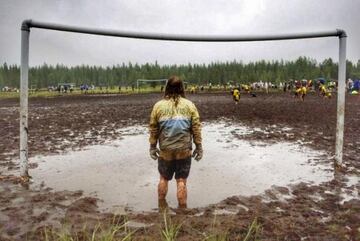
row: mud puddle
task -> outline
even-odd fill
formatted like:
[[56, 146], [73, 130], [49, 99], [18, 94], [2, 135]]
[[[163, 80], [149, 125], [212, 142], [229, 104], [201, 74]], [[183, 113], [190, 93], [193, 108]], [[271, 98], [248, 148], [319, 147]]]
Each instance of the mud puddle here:
[[[262, 142], [250, 142], [242, 140], [239, 136], [250, 134], [252, 130], [240, 125], [235, 125], [224, 122], [204, 123], [203, 130], [203, 143], [205, 154], [203, 159], [199, 162], [193, 161], [188, 186], [188, 204], [189, 208], [202, 207], [216, 203], [230, 196], [237, 195], [247, 196], [261, 194], [273, 185], [280, 186], [287, 186], [301, 182], [316, 184], [331, 180], [332, 176], [331, 167], [325, 164], [315, 165], [315, 160], [326, 156], [326, 152], [319, 152], [295, 143], [284, 142], [275, 144], [269, 144]], [[128, 211], [150, 211], [157, 208], [157, 186], [158, 178], [157, 163], [148, 156], [148, 136], [146, 128], [141, 125], [121, 130], [121, 139], [101, 145], [90, 146], [80, 151], [67, 152], [61, 155], [45, 156], [37, 156], [29, 160], [38, 164], [37, 168], [31, 170], [34, 188], [43, 184], [57, 191], [66, 190], [72, 191], [83, 190], [85, 195], [96, 197], [102, 200], [99, 204], [100, 208], [104, 210], [121, 213]], [[177, 207], [175, 182], [171, 182], [169, 187], [168, 200], [169, 206]]]

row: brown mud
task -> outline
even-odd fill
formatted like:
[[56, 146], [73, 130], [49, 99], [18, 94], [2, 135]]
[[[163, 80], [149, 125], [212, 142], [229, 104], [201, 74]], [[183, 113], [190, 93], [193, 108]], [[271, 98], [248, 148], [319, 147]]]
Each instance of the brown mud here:
[[[273, 143], [243, 140], [238, 136], [245, 137], [253, 133], [251, 129], [235, 123], [226, 121], [217, 121], [215, 122], [203, 122], [202, 135], [205, 154], [200, 162], [192, 161], [191, 177], [188, 182], [188, 208], [205, 207], [219, 202], [231, 196], [240, 194], [247, 196], [262, 194], [273, 185], [286, 186], [302, 182], [317, 184], [331, 180], [332, 176], [331, 165], [324, 163], [320, 163], [316, 160], [329, 158], [324, 151], [314, 150], [298, 143], [285, 142]], [[134, 211], [151, 211], [158, 208], [158, 200], [155, 194], [159, 179], [157, 163], [148, 156], [148, 135], [146, 126], [135, 125], [131, 127], [115, 130], [122, 135], [122, 139], [109, 141], [103, 144], [88, 146], [80, 151], [69, 151], [63, 154], [55, 155], [40, 155], [30, 158], [30, 162], [38, 166], [31, 170], [32, 180], [29, 188], [35, 188], [43, 183], [55, 191], [69, 190], [71, 191], [82, 190], [85, 195], [96, 197], [102, 201], [98, 202], [100, 210], [122, 213], [127, 209]], [[172, 207], [177, 207], [176, 188], [175, 182], [169, 185], [167, 202]]]
[[[203, 240], [210, 232], [228, 232], [230, 240], [239, 240], [245, 236], [251, 222], [256, 218], [262, 227], [261, 240], [360, 240], [360, 198], [352, 198], [352, 194], [360, 192], [358, 179], [360, 164], [360, 137], [359, 133], [360, 119], [360, 98], [356, 96], [347, 96], [345, 123], [344, 158], [344, 167], [338, 169], [332, 180], [315, 185], [304, 183], [297, 184], [290, 187], [273, 187], [267, 190], [264, 195], [250, 196], [232, 196], [217, 204], [202, 208], [194, 208], [185, 212], [173, 209], [172, 214], [173, 221], [183, 223], [178, 240]], [[65, 223], [70, 223], [73, 231], [79, 231], [84, 224], [95, 224], [100, 220], [107, 224], [111, 222], [112, 214], [99, 212], [96, 198], [83, 196], [81, 191], [76, 192], [48, 190], [46, 183], [35, 190], [21, 184], [20, 180], [6, 175], [17, 171], [18, 146], [19, 142], [18, 136], [19, 124], [18, 99], [0, 99], [0, 240], [40, 240], [39, 235], [44, 226], [58, 228]], [[147, 123], [152, 106], [161, 96], [157, 94], [141, 95], [99, 96], [71, 96], [52, 98], [30, 98], [29, 139], [29, 153], [31, 157], [40, 154], [50, 155], [80, 149], [91, 144], [101, 144], [109, 140], [121, 138], [122, 133], [117, 133], [118, 128]], [[211, 93], [187, 96], [197, 105], [203, 121], [215, 121], [222, 119], [245, 125], [253, 130], [252, 134], [237, 137], [251, 141], [263, 141], [269, 143], [284, 141], [294, 142], [327, 152], [329, 156], [334, 154], [336, 119], [336, 98], [326, 100], [311, 94], [306, 97], [305, 102], [298, 101], [286, 94], [260, 94], [255, 98], [243, 95], [238, 106], [234, 104], [229, 94]], [[159, 228], [163, 218], [161, 214], [155, 212], [137, 213], [128, 212], [127, 218], [135, 222], [147, 224], [145, 228], [137, 228], [134, 239], [143, 240], [160, 240]], [[318, 164], [333, 161], [326, 157], [317, 159]], [[31, 164], [31, 168], [36, 168], [36, 164]]]

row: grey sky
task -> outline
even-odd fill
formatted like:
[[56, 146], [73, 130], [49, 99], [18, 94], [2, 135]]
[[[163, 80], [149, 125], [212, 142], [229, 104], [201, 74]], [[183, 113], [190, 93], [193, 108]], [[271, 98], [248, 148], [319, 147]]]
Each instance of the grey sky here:
[[[142, 0], [104, 0], [100, 1], [70, 0], [0, 0], [0, 63], [18, 64], [20, 57], [20, 25], [23, 19], [29, 18], [41, 21], [124, 30], [151, 32], [185, 34], [204, 34], [213, 35], [284, 33], [304, 31], [329, 30], [341, 28], [348, 32], [347, 58], [355, 62], [360, 58], [360, 0], [251, 0], [245, 1], [217, 0]], [[338, 61], [338, 40], [335, 38], [273, 42], [231, 43], [192, 43], [126, 39], [31, 29], [30, 65], [38, 65], [45, 62], [51, 64], [61, 63], [69, 65], [89, 64], [94, 65], [114, 65], [129, 61], [141, 63], [157, 61], [161, 64], [184, 63], [208, 63], [214, 61], [241, 60], [245, 62], [263, 59], [294, 59], [300, 56], [308, 56], [321, 61], [329, 56]]]

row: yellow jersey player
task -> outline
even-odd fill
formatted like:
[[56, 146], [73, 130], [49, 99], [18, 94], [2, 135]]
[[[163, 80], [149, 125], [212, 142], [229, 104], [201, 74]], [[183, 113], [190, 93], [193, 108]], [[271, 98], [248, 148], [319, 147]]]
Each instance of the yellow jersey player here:
[[238, 88], [234, 88], [233, 92], [232, 90], [233, 99], [235, 102], [235, 104], [239, 104], [238, 103], [240, 99], [240, 92]]
[[246, 84], [242, 84], [241, 86], [243, 90], [247, 93], [250, 93], [250, 86]]
[[302, 81], [301, 85], [298, 85], [295, 92], [295, 96], [299, 97], [303, 102], [305, 98], [305, 97], [307, 94], [308, 90], [312, 85], [312, 80], [307, 81], [303, 80], [305, 81]]
[[324, 98], [331, 98], [332, 95], [330, 91], [327, 89], [325, 84], [320, 84], [320, 88], [319, 86], [320, 91], [320, 95]]

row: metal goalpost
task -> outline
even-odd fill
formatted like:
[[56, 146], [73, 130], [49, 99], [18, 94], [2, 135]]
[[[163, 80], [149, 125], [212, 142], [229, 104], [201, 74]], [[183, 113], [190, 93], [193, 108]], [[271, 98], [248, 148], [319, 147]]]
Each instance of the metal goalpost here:
[[41, 22], [30, 20], [23, 20], [21, 27], [21, 58], [20, 81], [20, 175], [23, 177], [29, 177], [28, 172], [28, 86], [29, 56], [29, 43], [30, 29], [35, 28], [69, 32], [116, 37], [153, 40], [172, 41], [205, 42], [238, 42], [261, 41], [272, 41], [298, 39], [338, 37], [339, 43], [338, 87], [337, 108], [336, 144], [335, 145], [335, 159], [337, 164], [341, 165], [343, 157], [344, 118], [345, 108], [345, 93], [346, 85], [345, 81], [346, 75], [346, 42], [347, 36], [344, 30], [338, 29], [330, 31], [326, 31], [302, 33], [263, 35], [254, 35], [246, 36], [238, 35], [228, 36], [206, 35], [181, 35], [171, 34], [145, 33], [93, 28], [66, 25], [51, 23]]
[[161, 82], [165, 83], [166, 86], [167, 80], [168, 79], [152, 79], [154, 80], [146, 79], [137, 79], [137, 90], [139, 93], [140, 89], [140, 83], [148, 83]]

